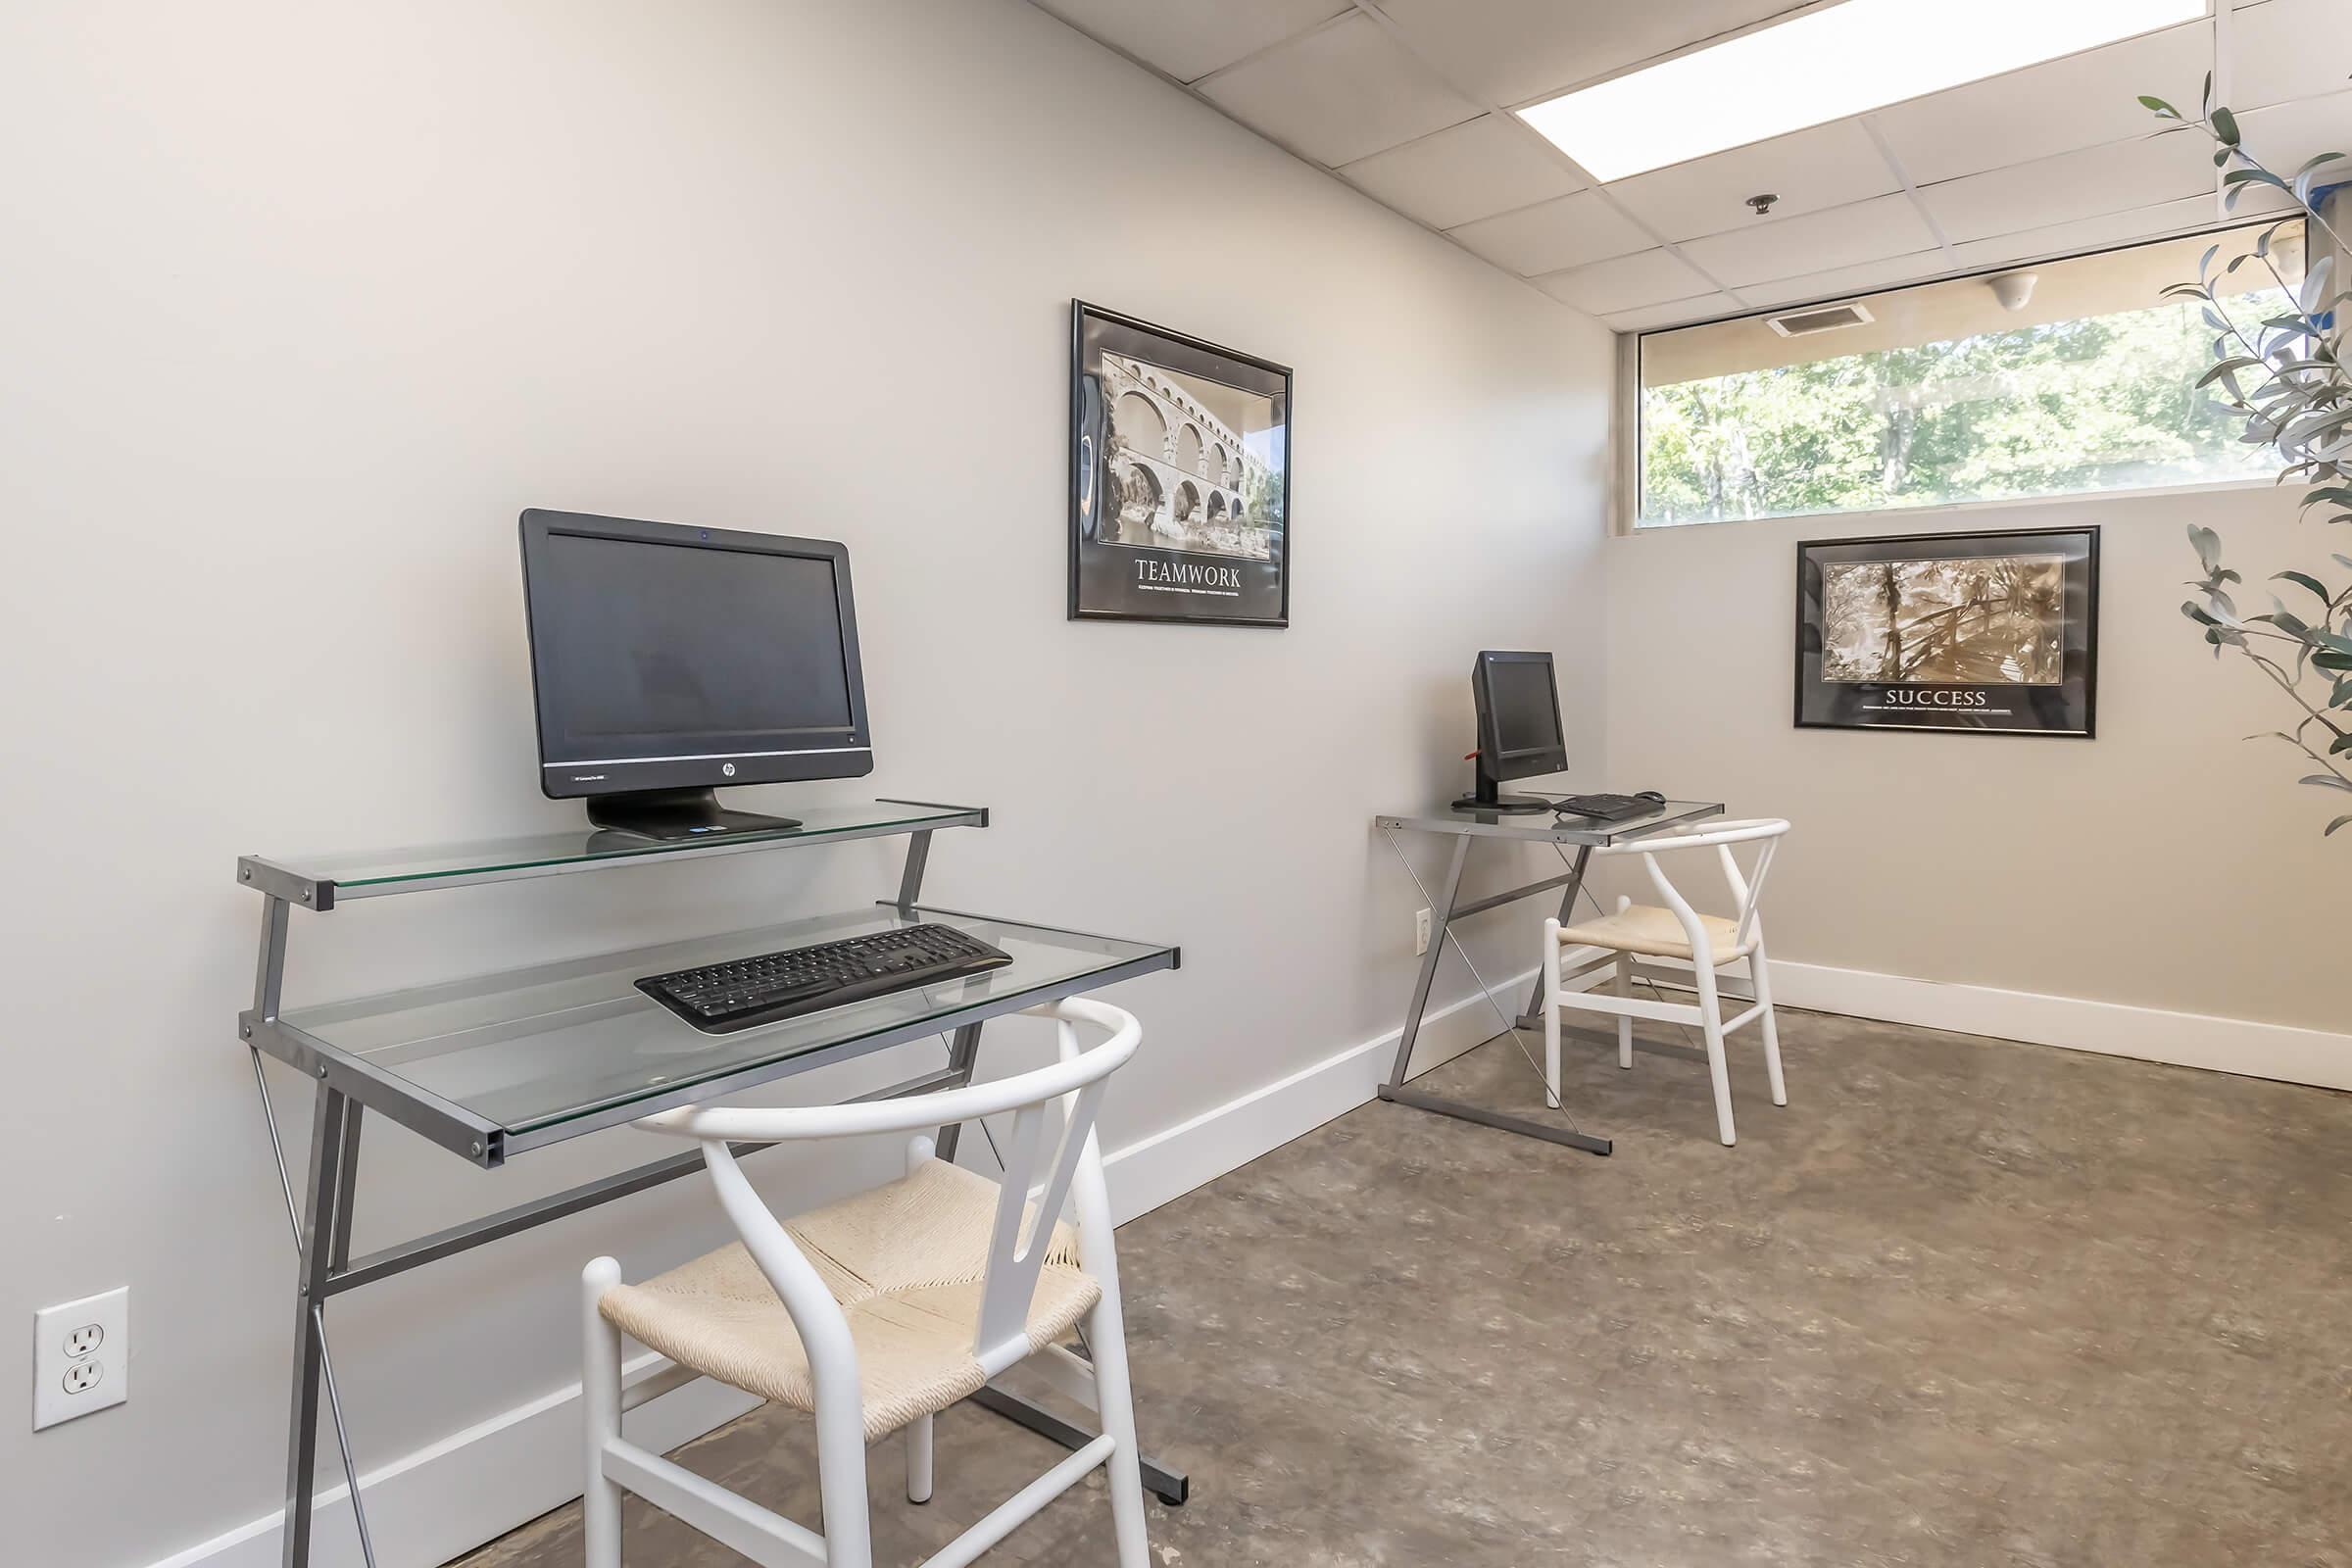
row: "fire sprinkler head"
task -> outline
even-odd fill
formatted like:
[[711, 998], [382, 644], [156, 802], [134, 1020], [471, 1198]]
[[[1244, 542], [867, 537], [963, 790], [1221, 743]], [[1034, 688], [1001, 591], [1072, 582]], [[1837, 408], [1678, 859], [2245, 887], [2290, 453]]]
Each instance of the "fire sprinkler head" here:
[[1759, 217], [1767, 215], [1780, 198], [1776, 193], [1762, 193], [1745, 198], [1745, 204]]

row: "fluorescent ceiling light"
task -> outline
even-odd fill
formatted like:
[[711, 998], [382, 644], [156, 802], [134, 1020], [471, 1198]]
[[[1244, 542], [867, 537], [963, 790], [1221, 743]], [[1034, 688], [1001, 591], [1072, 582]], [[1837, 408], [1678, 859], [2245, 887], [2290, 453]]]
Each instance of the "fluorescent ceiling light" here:
[[1941, 90], [2205, 16], [2209, 0], [1844, 0], [1802, 16], [1518, 111], [1522, 118], [1603, 183]]

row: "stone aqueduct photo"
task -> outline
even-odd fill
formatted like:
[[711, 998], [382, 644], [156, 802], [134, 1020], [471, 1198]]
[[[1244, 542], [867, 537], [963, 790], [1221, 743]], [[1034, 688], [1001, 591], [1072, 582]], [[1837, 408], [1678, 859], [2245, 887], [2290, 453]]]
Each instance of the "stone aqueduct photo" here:
[[1262, 458], [1247, 449], [1243, 433], [1210, 409], [1213, 402], [1237, 417], [1254, 412], [1259, 433], [1276, 424], [1272, 400], [1125, 356], [1106, 352], [1102, 357], [1102, 379], [1109, 416], [1107, 503], [1100, 542], [1192, 550], [1256, 560], [1272, 560], [1281, 525], [1282, 476]]

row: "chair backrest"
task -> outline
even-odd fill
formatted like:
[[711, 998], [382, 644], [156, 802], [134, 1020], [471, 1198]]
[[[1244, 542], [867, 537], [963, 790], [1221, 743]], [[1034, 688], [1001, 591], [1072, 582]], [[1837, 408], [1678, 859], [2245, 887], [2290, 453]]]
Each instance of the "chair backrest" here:
[[[789, 1237], [741, 1173], [728, 1145], [915, 1133], [1009, 1110], [1015, 1118], [1010, 1136], [1001, 1147], [1004, 1166], [975, 1330], [975, 1356], [993, 1373], [1025, 1353], [1028, 1315], [1055, 1225], [1075, 1180], [1102, 1181], [1100, 1154], [1092, 1133], [1104, 1082], [1140, 1046], [1141, 1025], [1130, 1013], [1104, 1004], [1073, 998], [1028, 1009], [1026, 1014], [1055, 1019], [1058, 1051], [1052, 1065], [994, 1082], [907, 1098], [808, 1107], [685, 1107], [641, 1119], [638, 1128], [697, 1139], [730, 1218], [799, 1324], [815, 1279]], [[1059, 1102], [1060, 1138], [1050, 1159], [1040, 1162], [1049, 1107]], [[1091, 1049], [1080, 1048], [1077, 1024], [1103, 1029], [1107, 1038]], [[1045, 1194], [1033, 1210], [1027, 1197], [1042, 1171]]]
[[[1655, 887], [1688, 927], [1696, 928], [1696, 914], [1660, 866], [1659, 855], [1710, 848], [1717, 850], [1720, 866], [1737, 906], [1735, 948], [1745, 948], [1757, 928], [1757, 906], [1780, 838], [1790, 829], [1786, 819], [1741, 819], [1686, 825], [1599, 849], [1603, 856], [1640, 855]], [[1732, 845], [1759, 842], [1752, 868], [1743, 872], [1733, 853]]]

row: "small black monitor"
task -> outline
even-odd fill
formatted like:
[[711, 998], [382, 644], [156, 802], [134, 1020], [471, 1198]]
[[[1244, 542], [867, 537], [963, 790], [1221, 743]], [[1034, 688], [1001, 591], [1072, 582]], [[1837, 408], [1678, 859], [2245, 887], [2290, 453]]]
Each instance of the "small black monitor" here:
[[1471, 678], [1477, 718], [1478, 744], [1475, 792], [1456, 801], [1457, 808], [1526, 812], [1551, 809], [1552, 803], [1539, 797], [1501, 794], [1497, 786], [1501, 781], [1561, 772], [1567, 768], [1564, 735], [1550, 653], [1487, 651], [1478, 654]]
[[863, 776], [872, 766], [847, 550], [839, 543], [531, 509], [520, 515], [521, 553], [540, 743], [542, 790], [551, 798], [588, 798], [590, 819], [600, 826], [668, 840], [795, 826], [793, 819], [723, 809], [710, 793], [715, 786]]

